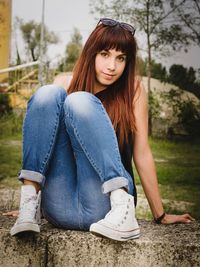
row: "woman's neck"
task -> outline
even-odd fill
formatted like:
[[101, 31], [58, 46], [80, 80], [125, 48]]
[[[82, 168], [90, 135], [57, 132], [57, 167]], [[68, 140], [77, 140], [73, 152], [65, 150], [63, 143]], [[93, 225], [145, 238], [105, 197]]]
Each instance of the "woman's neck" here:
[[107, 87], [106, 86], [101, 84], [97, 82], [95, 82], [94, 90], [95, 94], [96, 94], [106, 89]]

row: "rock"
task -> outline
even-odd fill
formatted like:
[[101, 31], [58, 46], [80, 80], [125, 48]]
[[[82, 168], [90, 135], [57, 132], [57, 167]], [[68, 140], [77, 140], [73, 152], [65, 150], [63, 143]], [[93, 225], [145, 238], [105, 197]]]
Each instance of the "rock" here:
[[95, 236], [88, 232], [64, 230], [55, 228], [43, 220], [40, 234], [25, 234], [19, 237], [10, 237], [9, 230], [16, 219], [0, 216], [0, 266], [5, 267], [18, 267], [29, 266], [33, 267], [44, 266], [53, 267], [88, 266], [86, 267], [95, 266], [132, 267], [136, 266], [138, 267], [159, 266], [164, 267], [168, 266], [193, 267], [200, 266], [200, 222], [198, 221], [189, 224], [163, 225], [158, 225], [149, 221], [139, 221], [142, 233], [140, 238], [136, 240], [132, 240], [125, 242], [119, 242], [100, 237]]
[[19, 207], [20, 199], [20, 189], [16, 190], [17, 189], [7, 188], [2, 188], [4, 189], [0, 189], [0, 210], [10, 210], [17, 209]]

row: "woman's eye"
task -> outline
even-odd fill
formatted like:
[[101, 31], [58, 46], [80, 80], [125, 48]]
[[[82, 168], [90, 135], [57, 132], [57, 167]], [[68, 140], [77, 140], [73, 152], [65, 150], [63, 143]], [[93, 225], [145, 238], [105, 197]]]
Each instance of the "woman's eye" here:
[[100, 55], [103, 57], [107, 57], [108, 55], [109, 54], [105, 51], [101, 51], [103, 52], [100, 52]]
[[125, 56], [122, 56], [118, 57], [118, 59], [120, 62], [124, 62], [126, 59], [126, 57]]

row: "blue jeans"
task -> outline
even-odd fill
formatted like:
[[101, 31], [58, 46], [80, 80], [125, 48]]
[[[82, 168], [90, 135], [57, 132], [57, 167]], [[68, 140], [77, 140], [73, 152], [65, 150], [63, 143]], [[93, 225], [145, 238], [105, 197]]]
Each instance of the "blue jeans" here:
[[79, 92], [73, 93], [68, 96], [64, 89], [54, 85], [48, 85], [39, 88], [29, 101], [23, 129], [23, 165], [19, 177], [20, 180], [26, 179], [40, 183], [42, 187], [42, 208], [45, 218], [51, 223], [58, 227], [77, 230], [88, 230], [91, 224], [103, 218], [110, 209], [110, 203], [109, 192], [122, 187], [126, 187], [129, 193], [133, 195], [133, 183], [132, 178], [125, 169], [121, 161], [116, 135], [111, 122], [100, 100], [92, 94], [85, 92]]

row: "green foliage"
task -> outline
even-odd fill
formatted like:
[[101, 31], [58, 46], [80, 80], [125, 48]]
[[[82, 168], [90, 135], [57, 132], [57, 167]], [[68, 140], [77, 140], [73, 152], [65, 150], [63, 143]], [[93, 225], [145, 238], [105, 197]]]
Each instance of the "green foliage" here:
[[[162, 96], [164, 99], [165, 103], [167, 103], [173, 110], [173, 114], [177, 114], [178, 122], [174, 123], [174, 127], [178, 126], [176, 125], [181, 125], [185, 130], [191, 138], [192, 137], [199, 138], [200, 134], [200, 106], [198, 109], [196, 104], [190, 99], [183, 100], [183, 95], [182, 97], [183, 92], [178, 90], [171, 89], [169, 93], [163, 93]], [[171, 127], [170, 129], [170, 133], [173, 137], [173, 127]]]
[[170, 67], [169, 71], [168, 82], [174, 84], [183, 89], [193, 93], [200, 99], [200, 85], [196, 78], [196, 71], [191, 67], [188, 68], [188, 69], [181, 65], [175, 64], [174, 64]]
[[[167, 80], [168, 75], [165, 65], [164, 67], [161, 63], [157, 63], [155, 60], [152, 60], [151, 63], [151, 77], [160, 80], [162, 82], [166, 82]], [[138, 58], [138, 67], [140, 71], [139, 73], [143, 76], [147, 76], [147, 67], [148, 69], [147, 59], [143, 60], [142, 58]]]
[[62, 63], [60, 64], [59, 69], [61, 71], [72, 71], [75, 64], [81, 52], [82, 48], [82, 37], [78, 29], [76, 28], [75, 28], [71, 37], [71, 41], [66, 45], [65, 57]]
[[156, 79], [160, 80], [162, 82], [166, 82], [167, 78], [167, 72], [165, 67], [164, 66], [163, 67], [161, 63], [157, 63], [153, 60], [152, 59], [151, 72], [151, 76]]
[[190, 101], [186, 101], [188, 102], [182, 102], [180, 106], [180, 113], [178, 114], [179, 122], [180, 123], [184, 126], [185, 130], [190, 134], [188, 135], [195, 137], [199, 137], [200, 135], [200, 114], [195, 105]]
[[150, 91], [148, 100], [150, 101], [148, 101], [149, 107], [149, 112], [151, 112], [151, 115], [152, 119], [156, 119], [159, 116], [161, 107], [157, 96], [156, 93], [155, 93], [152, 91]]
[[[90, 4], [91, 8], [91, 12], [96, 15], [115, 18], [121, 20], [126, 21], [132, 24], [136, 27], [136, 35], [137, 31], [141, 31], [146, 37], [146, 46], [147, 50], [153, 50], [160, 53], [166, 54], [172, 47], [176, 50], [182, 47], [189, 45], [191, 40], [189, 35], [185, 29], [180, 24], [180, 20], [181, 16], [187, 14], [187, 12], [184, 8], [188, 0], [182, 1], [175, 0], [172, 5], [171, 1], [151, 0], [137, 0], [133, 1], [129, 0], [115, 0], [111, 1], [105, 0], [94, 0], [96, 1], [91, 0]], [[193, 6], [193, 12], [195, 9]]]
[[169, 70], [169, 74], [168, 81], [180, 87], [185, 84], [186, 75], [187, 71], [187, 69], [182, 65], [173, 64], [170, 68]]
[[[200, 4], [199, 0], [185, 0], [183, 5], [179, 6], [175, 15], [174, 19], [179, 20], [179, 26], [184, 33], [187, 38], [189, 42], [191, 42], [195, 45], [199, 46], [200, 44]], [[172, 6], [173, 5], [179, 2], [179, 0], [174, 0], [176, 1], [171, 1]]]
[[[33, 61], [35, 61], [39, 58], [40, 42], [41, 28], [41, 24], [36, 22], [32, 20], [28, 22], [23, 22], [23, 20], [20, 20], [20, 29], [22, 33], [23, 38], [26, 46], [26, 49], [28, 53], [28, 55], [30, 55]], [[53, 32], [49, 31], [47, 27], [45, 25], [44, 27], [44, 40], [45, 38], [43, 49], [43, 54], [45, 54], [47, 50], [48, 45], [51, 44], [55, 44], [58, 42], [58, 38]]]
[[12, 109], [11, 105], [10, 104], [10, 99], [8, 94], [6, 94], [0, 93], [0, 116], [5, 115], [3, 114], [11, 113]]

